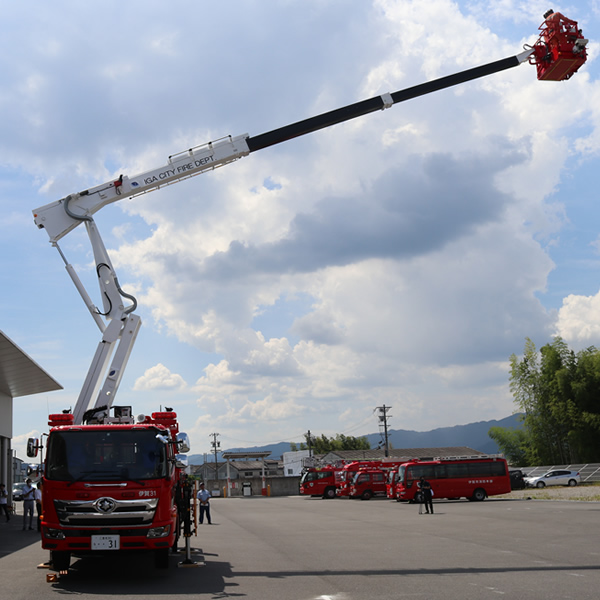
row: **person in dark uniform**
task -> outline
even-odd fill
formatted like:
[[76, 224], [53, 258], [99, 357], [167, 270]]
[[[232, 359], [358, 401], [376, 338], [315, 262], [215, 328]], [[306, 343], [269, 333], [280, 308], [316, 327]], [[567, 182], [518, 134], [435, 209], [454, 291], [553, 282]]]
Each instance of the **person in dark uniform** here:
[[432, 499], [433, 497], [431, 485], [422, 475], [419, 482], [419, 487], [421, 491], [422, 501], [425, 507], [427, 514], [433, 514], [433, 506]]

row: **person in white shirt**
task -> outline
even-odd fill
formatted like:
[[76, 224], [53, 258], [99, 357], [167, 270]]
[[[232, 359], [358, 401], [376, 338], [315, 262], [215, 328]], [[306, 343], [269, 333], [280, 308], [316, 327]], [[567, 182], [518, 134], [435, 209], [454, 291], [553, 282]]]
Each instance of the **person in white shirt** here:
[[33, 530], [34, 499], [35, 489], [32, 485], [31, 479], [26, 479], [26, 484], [23, 488], [22, 492], [24, 508], [23, 517], [23, 530], [27, 530], [27, 517], [29, 514], [29, 530]]
[[211, 524], [210, 505], [209, 501], [211, 497], [211, 495], [209, 491], [205, 489], [204, 484], [202, 481], [199, 485], [199, 490], [197, 494], [197, 499], [199, 500], [200, 508], [199, 523], [203, 524], [205, 514], [206, 515], [208, 524]]
[[36, 507], [37, 515], [37, 530], [41, 532], [41, 526], [42, 504], [42, 479], [37, 483], [37, 487], [34, 491], [34, 498]]

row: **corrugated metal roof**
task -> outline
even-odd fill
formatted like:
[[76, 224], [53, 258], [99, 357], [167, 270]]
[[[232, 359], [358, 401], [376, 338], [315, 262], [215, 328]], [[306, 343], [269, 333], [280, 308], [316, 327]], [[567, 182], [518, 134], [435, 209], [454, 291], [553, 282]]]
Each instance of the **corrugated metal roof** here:
[[[393, 449], [389, 451], [389, 456], [387, 460], [393, 461], [394, 459], [413, 458], [430, 458], [456, 456], [474, 456], [484, 454], [479, 451], [466, 447], [433, 447], [431, 448], [413, 448]], [[376, 460], [385, 458], [385, 453], [383, 449], [372, 449], [368, 450], [333, 451], [323, 455], [319, 455], [315, 457], [326, 462], [330, 462], [336, 460]]]
[[272, 451], [251, 451], [229, 452], [227, 451], [222, 453], [222, 458], [227, 459], [232, 459], [257, 458], [266, 457], [270, 455]]
[[64, 388], [34, 361], [9, 338], [0, 329], [0, 392], [14, 398], [40, 393], [62, 389]]

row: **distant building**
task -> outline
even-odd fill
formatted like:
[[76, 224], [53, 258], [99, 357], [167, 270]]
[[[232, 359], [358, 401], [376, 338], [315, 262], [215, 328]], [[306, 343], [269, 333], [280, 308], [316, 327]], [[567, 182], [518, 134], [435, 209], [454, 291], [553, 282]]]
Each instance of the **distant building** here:
[[299, 450], [301, 451], [286, 452], [282, 454], [283, 466], [283, 475], [289, 477], [300, 476], [306, 461], [309, 457], [309, 450]]

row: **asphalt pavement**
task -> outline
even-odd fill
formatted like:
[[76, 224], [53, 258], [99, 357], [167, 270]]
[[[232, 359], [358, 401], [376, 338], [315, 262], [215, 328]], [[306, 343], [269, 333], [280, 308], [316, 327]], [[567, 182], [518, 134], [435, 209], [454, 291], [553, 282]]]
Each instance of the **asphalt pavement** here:
[[513, 600], [597, 600], [600, 587], [600, 547], [597, 536], [600, 525], [600, 502], [581, 502], [492, 499], [482, 502], [434, 501], [435, 515], [418, 515], [418, 507], [382, 499], [369, 501], [294, 497], [254, 498], [215, 498], [211, 503], [212, 525], [199, 526], [197, 536], [192, 537], [192, 565], [184, 565], [184, 555], [171, 555], [168, 570], [156, 570], [150, 556], [116, 554], [102, 557], [74, 559], [69, 574], [49, 583], [43, 565], [49, 554], [41, 548], [37, 531], [23, 531], [19, 516], [8, 524], [0, 523], [0, 572], [2, 576], [2, 597], [18, 600], [69, 594], [84, 600], [114, 600], [115, 595], [129, 599], [211, 600], [236, 597], [242, 600], [399, 600], [486, 600], [500, 596]]
[[4, 514], [0, 514], [0, 558], [6, 555], [20, 550], [28, 546], [35, 544], [40, 545], [40, 535], [37, 531], [37, 520], [35, 516], [33, 522], [34, 531], [28, 529], [29, 523], [26, 524], [26, 531], [23, 530], [23, 513], [22, 502], [16, 502], [12, 504], [17, 508], [18, 513], [12, 515], [10, 521], [6, 522]]

